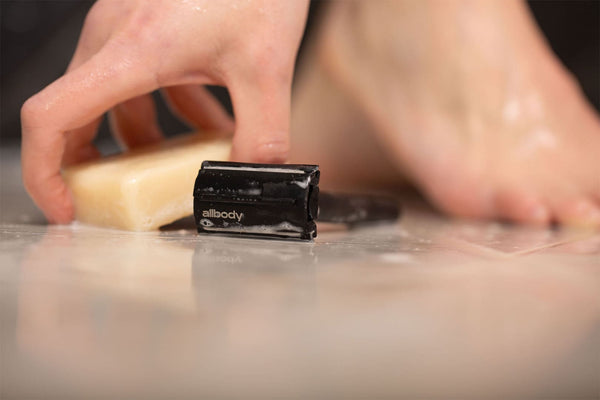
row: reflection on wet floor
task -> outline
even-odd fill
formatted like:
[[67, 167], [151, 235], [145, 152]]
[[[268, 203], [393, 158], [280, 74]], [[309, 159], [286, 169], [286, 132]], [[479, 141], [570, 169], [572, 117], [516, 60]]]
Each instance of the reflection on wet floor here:
[[314, 243], [203, 236], [183, 225], [152, 233], [133, 233], [83, 226], [50, 226], [4, 223], [0, 228], [2, 300], [2, 394], [10, 398], [28, 398], [49, 395], [59, 398], [191, 397], [314, 398], [476, 397], [491, 393], [501, 397], [561, 396], [568, 398], [591, 398], [598, 393], [600, 334], [600, 237], [592, 231], [549, 230], [465, 221], [449, 221], [429, 211], [410, 208], [400, 223], [355, 230], [323, 229]]
[[309, 243], [196, 235], [191, 222], [183, 220], [159, 232], [135, 233], [83, 226], [46, 226], [20, 185], [17, 152], [3, 152], [0, 239], [0, 398], [302, 398], [446, 398], [450, 397], [549, 398], [598, 398], [600, 364], [600, 234], [591, 231], [519, 227], [501, 224], [445, 219], [423, 207], [411, 204], [399, 223], [354, 230], [320, 224], [318, 240]]

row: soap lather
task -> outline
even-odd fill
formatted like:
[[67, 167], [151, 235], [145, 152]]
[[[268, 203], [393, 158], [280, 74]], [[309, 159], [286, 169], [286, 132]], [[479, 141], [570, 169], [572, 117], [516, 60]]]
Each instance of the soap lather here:
[[400, 208], [396, 199], [380, 196], [331, 194], [319, 191], [319, 181], [320, 173], [318, 165], [282, 164], [262, 164], [210, 161], [204, 161], [196, 179], [194, 190], [194, 213], [196, 225], [199, 233], [216, 233], [221, 234], [311, 240], [317, 236], [317, 221], [341, 223], [353, 226], [368, 223], [396, 220], [400, 214]]

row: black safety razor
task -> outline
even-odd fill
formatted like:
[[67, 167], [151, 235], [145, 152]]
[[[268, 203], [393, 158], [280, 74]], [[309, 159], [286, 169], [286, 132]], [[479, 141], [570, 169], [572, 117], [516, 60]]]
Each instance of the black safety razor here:
[[319, 181], [320, 173], [318, 165], [278, 164], [261, 164], [211, 161], [204, 161], [195, 182], [194, 193], [194, 213], [196, 225], [199, 233], [214, 233], [279, 238], [310, 240], [317, 236], [316, 220], [353, 225], [367, 223], [396, 220], [401, 212], [397, 201], [388, 197], [329, 194], [319, 191]]

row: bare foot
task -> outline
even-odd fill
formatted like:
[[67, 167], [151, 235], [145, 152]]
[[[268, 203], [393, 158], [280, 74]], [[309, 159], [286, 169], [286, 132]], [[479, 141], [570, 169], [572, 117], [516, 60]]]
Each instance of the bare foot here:
[[[548, 48], [524, 4], [516, 1], [394, 1], [339, 1], [331, 3], [321, 27], [316, 58], [327, 73], [306, 72], [295, 98], [292, 147], [299, 156], [310, 154], [306, 147], [319, 145], [319, 137], [323, 138], [320, 158], [342, 183], [351, 172], [346, 167], [353, 167], [365, 160], [374, 160], [378, 168], [372, 176], [386, 184], [398, 182], [401, 170], [441, 209], [453, 215], [502, 219], [542, 224], [554, 221], [569, 224], [600, 226], [600, 121], [575, 82]], [[337, 94], [318, 93], [319, 86], [335, 86]], [[306, 122], [312, 114], [326, 120], [308, 126]], [[335, 126], [344, 122], [334, 133], [318, 126]], [[376, 135], [379, 149], [372, 146], [371, 133]], [[391, 172], [388, 159], [393, 163], [395, 171]], [[361, 182], [369, 182], [369, 177], [360, 177]], [[348, 129], [345, 138], [341, 129]]]
[[321, 186], [336, 190], [376, 190], [393, 192], [403, 180], [393, 161], [384, 151], [374, 133], [375, 129], [357, 103], [340, 90], [324, 69], [312, 42], [300, 69], [294, 89], [292, 108], [292, 133], [290, 162], [319, 164], [323, 172], [321, 176]]

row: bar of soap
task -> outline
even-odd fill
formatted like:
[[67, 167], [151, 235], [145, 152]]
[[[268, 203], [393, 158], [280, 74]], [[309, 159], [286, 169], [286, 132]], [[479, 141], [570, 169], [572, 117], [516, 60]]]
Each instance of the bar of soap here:
[[75, 206], [75, 218], [79, 221], [95, 225], [135, 231], [144, 231], [156, 229], [161, 226], [193, 214], [193, 189], [196, 176], [203, 160], [228, 160], [232, 141], [225, 139], [208, 138], [204, 135], [192, 134], [165, 141], [159, 144], [67, 168], [63, 172], [63, 176], [72, 194]]

